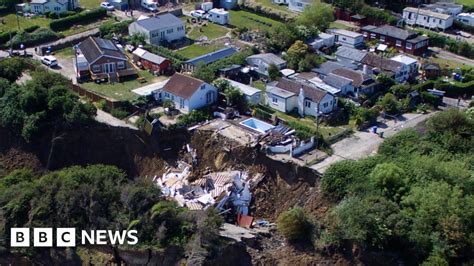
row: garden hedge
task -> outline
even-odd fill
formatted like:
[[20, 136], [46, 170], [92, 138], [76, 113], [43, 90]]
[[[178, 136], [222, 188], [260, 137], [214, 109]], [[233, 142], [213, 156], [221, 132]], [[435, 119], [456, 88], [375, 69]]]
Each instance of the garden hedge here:
[[55, 31], [61, 31], [69, 29], [71, 27], [76, 24], [83, 24], [87, 23], [91, 21], [97, 20], [107, 16], [107, 10], [103, 9], [94, 9], [96, 10], [87, 11], [79, 13], [75, 15], [55, 20], [50, 23], [50, 28]]

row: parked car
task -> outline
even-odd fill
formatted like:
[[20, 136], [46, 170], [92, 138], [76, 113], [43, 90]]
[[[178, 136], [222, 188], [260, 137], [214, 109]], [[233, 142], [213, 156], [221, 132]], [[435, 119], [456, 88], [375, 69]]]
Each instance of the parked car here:
[[50, 67], [54, 67], [59, 65], [58, 64], [57, 59], [53, 56], [47, 55], [49, 56], [45, 56], [41, 57], [41, 62], [46, 65]]
[[190, 14], [192, 17], [199, 18], [203, 18], [205, 14], [206, 13], [202, 10], [194, 10], [190, 12]]
[[108, 2], [101, 2], [100, 5], [100, 7], [105, 9], [109, 11], [114, 11], [114, 9], [115, 9], [113, 5], [112, 5]]
[[141, 2], [141, 6], [145, 9], [151, 12], [158, 12], [158, 8], [156, 3], [151, 0], [142, 0]]

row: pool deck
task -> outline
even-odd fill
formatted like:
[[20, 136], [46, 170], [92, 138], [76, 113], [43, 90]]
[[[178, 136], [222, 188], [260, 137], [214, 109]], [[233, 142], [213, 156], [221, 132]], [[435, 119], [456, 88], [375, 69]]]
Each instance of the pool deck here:
[[259, 135], [263, 134], [262, 133], [252, 129], [239, 124], [240, 122], [245, 120], [250, 117], [244, 117], [239, 119], [231, 120], [226, 120], [216, 119], [205, 125], [199, 128], [199, 130], [212, 131], [217, 133], [225, 137], [235, 141], [243, 145], [250, 145], [256, 141]]

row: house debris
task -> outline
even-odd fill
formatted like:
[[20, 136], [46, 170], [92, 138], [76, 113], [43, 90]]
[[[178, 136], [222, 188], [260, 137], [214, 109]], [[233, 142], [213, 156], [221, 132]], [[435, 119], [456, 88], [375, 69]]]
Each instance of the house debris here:
[[[189, 208], [191, 210], [202, 210], [215, 205], [217, 209], [223, 213], [229, 212], [231, 210], [238, 215], [248, 216], [249, 206], [251, 201], [250, 182], [249, 177], [247, 172], [235, 171], [217, 172], [208, 174], [203, 177], [192, 182], [187, 181], [190, 174], [190, 166], [184, 162], [180, 162], [177, 168], [171, 168], [160, 178], [154, 180], [161, 188], [165, 196], [170, 197], [177, 201], [180, 206]], [[255, 181], [261, 180], [260, 175], [256, 175]], [[188, 147], [188, 151], [192, 153], [192, 149]]]
[[313, 136], [309, 140], [303, 141], [298, 139], [295, 135], [295, 130], [288, 127], [280, 124], [272, 129], [272, 130], [262, 137], [259, 142], [263, 144], [262, 146], [265, 147], [267, 152], [276, 154], [280, 154], [289, 153], [290, 156], [295, 157], [299, 156], [307, 151], [311, 149], [315, 146], [315, 141]]

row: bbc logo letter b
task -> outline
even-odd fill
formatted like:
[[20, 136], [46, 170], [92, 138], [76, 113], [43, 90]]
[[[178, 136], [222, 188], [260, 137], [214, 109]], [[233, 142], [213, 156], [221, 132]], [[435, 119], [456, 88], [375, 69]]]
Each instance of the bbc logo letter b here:
[[10, 233], [11, 231], [10, 238], [10, 246], [13, 247], [29, 247], [30, 245], [30, 229], [28, 228], [11, 228]]
[[51, 228], [35, 228], [33, 229], [34, 235], [33, 239], [34, 241], [34, 246], [37, 247], [52, 247], [53, 245], [53, 229]]

